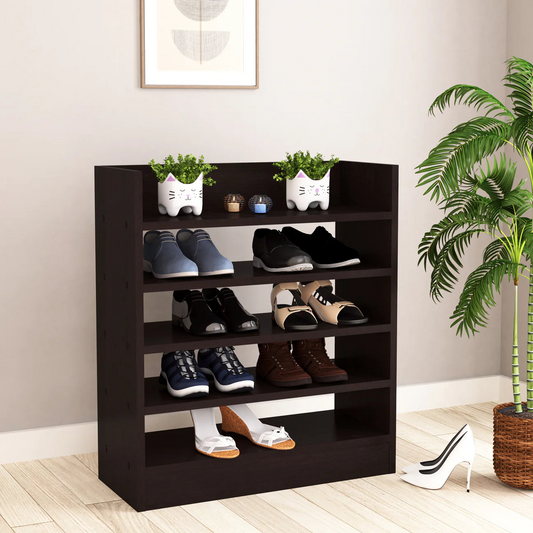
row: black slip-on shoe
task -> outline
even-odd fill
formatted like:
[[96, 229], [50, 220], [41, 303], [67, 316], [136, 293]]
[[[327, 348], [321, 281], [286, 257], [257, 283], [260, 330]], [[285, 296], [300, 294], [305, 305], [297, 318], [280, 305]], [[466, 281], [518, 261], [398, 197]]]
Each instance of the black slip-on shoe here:
[[253, 251], [253, 267], [262, 268], [269, 272], [286, 272], [312, 270], [313, 267], [310, 256], [295, 245], [285, 236], [279, 231], [266, 228], [262, 228], [255, 231], [252, 245]]
[[259, 319], [244, 309], [232, 290], [228, 288], [218, 289], [213, 289], [203, 289], [202, 294], [212, 311], [223, 319], [231, 332], [237, 333], [253, 331], [259, 329]]
[[333, 236], [324, 227], [318, 226], [312, 234], [306, 234], [292, 227], [283, 227], [282, 234], [311, 257], [314, 266], [325, 269], [330, 268], [339, 268], [347, 266], [359, 264], [360, 260], [359, 253], [354, 249], [347, 246]]
[[186, 331], [195, 335], [207, 335], [218, 334], [227, 332], [227, 327], [223, 319], [215, 314], [210, 308], [199, 290], [183, 290], [181, 291], [174, 291], [173, 295], [172, 310], [172, 321], [173, 325], [183, 327]]

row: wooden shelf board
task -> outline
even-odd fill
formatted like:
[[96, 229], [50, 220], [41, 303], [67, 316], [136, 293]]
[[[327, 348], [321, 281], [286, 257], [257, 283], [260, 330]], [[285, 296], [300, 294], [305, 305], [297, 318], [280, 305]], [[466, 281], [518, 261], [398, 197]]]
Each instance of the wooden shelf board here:
[[179, 215], [175, 217], [171, 217], [164, 215], [151, 215], [145, 214], [143, 218], [143, 230], [155, 230], [188, 228], [192, 229], [201, 228], [239, 226], [257, 226], [283, 224], [288, 225], [303, 223], [348, 222], [353, 221], [392, 220], [392, 212], [386, 211], [358, 211], [350, 206], [339, 206], [323, 211], [319, 209], [313, 209], [302, 212], [295, 210], [273, 210], [266, 214], [254, 214], [247, 208], [240, 213], [230, 213], [223, 210], [215, 211], [205, 210], [200, 216], [188, 215]]
[[157, 279], [150, 273], [144, 272], [143, 292], [158, 292], [178, 290], [226, 287], [247, 286], [297, 281], [313, 281], [317, 279], [354, 279], [382, 277], [392, 276], [392, 269], [376, 266], [358, 265], [334, 269], [320, 269], [316, 268], [310, 271], [278, 273], [271, 273], [259, 268], [254, 268], [251, 261], [234, 262], [234, 274], [218, 276], [201, 276], [186, 278], [164, 279]]
[[[244, 437], [232, 434], [241, 453], [240, 462], [245, 457], [254, 456], [257, 461], [273, 459], [275, 464], [276, 455], [291, 455], [295, 460], [305, 453], [305, 447], [321, 447], [327, 444], [343, 441], [363, 441], [367, 443], [388, 442], [389, 436], [373, 428], [363, 425], [358, 421], [341, 412], [331, 410], [317, 412], [262, 419], [263, 423], [275, 426], [284, 426], [296, 444], [295, 449], [288, 451], [276, 451], [257, 446]], [[150, 468], [165, 465], [191, 462], [209, 464], [215, 460], [197, 452], [194, 446], [194, 428], [189, 428], [146, 433], [146, 467]], [[219, 430], [223, 434], [219, 425]]]
[[[385, 388], [390, 386], [390, 380], [371, 375], [364, 371], [346, 368], [349, 375], [348, 380], [334, 383], [314, 383], [310, 385], [297, 387], [278, 387], [256, 378], [254, 390], [246, 393], [227, 393], [219, 392], [214, 385], [213, 381], [210, 381], [210, 391], [208, 396], [200, 398], [176, 398], [170, 395], [165, 386], [159, 384], [157, 377], [145, 379], [145, 415], [183, 411], [187, 410], [217, 407], [227, 405], [248, 404], [258, 402], [319, 395]], [[255, 368], [248, 368], [249, 372], [256, 376]]]
[[370, 321], [365, 324], [353, 326], [338, 326], [320, 322], [317, 330], [307, 331], [284, 331], [272, 322], [271, 313], [256, 314], [260, 322], [260, 331], [239, 334], [229, 333], [218, 335], [196, 336], [188, 333], [178, 327], [174, 327], [171, 321], [157, 322], [149, 322], [144, 324], [144, 354], [169, 352], [176, 350], [195, 349], [217, 347], [223, 345], [233, 346], [273, 342], [278, 342], [323, 337], [360, 335], [387, 332], [391, 332], [391, 324], [378, 321]]

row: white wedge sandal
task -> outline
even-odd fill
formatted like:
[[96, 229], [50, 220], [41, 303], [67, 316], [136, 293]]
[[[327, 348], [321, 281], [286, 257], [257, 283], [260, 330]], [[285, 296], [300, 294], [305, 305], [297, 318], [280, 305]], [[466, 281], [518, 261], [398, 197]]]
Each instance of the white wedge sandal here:
[[192, 417], [195, 431], [195, 446], [197, 451], [205, 455], [216, 458], [229, 459], [237, 457], [240, 453], [233, 438], [221, 435], [218, 431], [215, 421], [215, 408], [206, 408], [208, 409], [191, 410]]
[[236, 433], [247, 437], [250, 441], [259, 446], [279, 450], [289, 450], [295, 448], [295, 443], [290, 437], [283, 427], [276, 427], [262, 423], [254, 414], [247, 405], [237, 405], [229, 407], [225, 406], [220, 407], [222, 415], [222, 430], [226, 432]]

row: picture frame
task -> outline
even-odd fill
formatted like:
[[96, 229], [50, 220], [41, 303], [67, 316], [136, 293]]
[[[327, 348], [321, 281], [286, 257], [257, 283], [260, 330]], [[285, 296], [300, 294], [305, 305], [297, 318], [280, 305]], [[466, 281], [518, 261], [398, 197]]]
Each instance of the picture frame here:
[[140, 0], [141, 88], [168, 89], [175, 88], [192, 89], [201, 88], [224, 89], [257, 89], [259, 64], [259, 0]]

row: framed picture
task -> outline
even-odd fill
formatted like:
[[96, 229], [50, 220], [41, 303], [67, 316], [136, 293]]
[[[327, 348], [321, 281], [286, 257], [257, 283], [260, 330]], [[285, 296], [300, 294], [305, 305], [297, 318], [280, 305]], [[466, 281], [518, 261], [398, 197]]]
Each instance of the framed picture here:
[[258, 88], [258, 0], [141, 0], [141, 88], [232, 88], [253, 89]]

